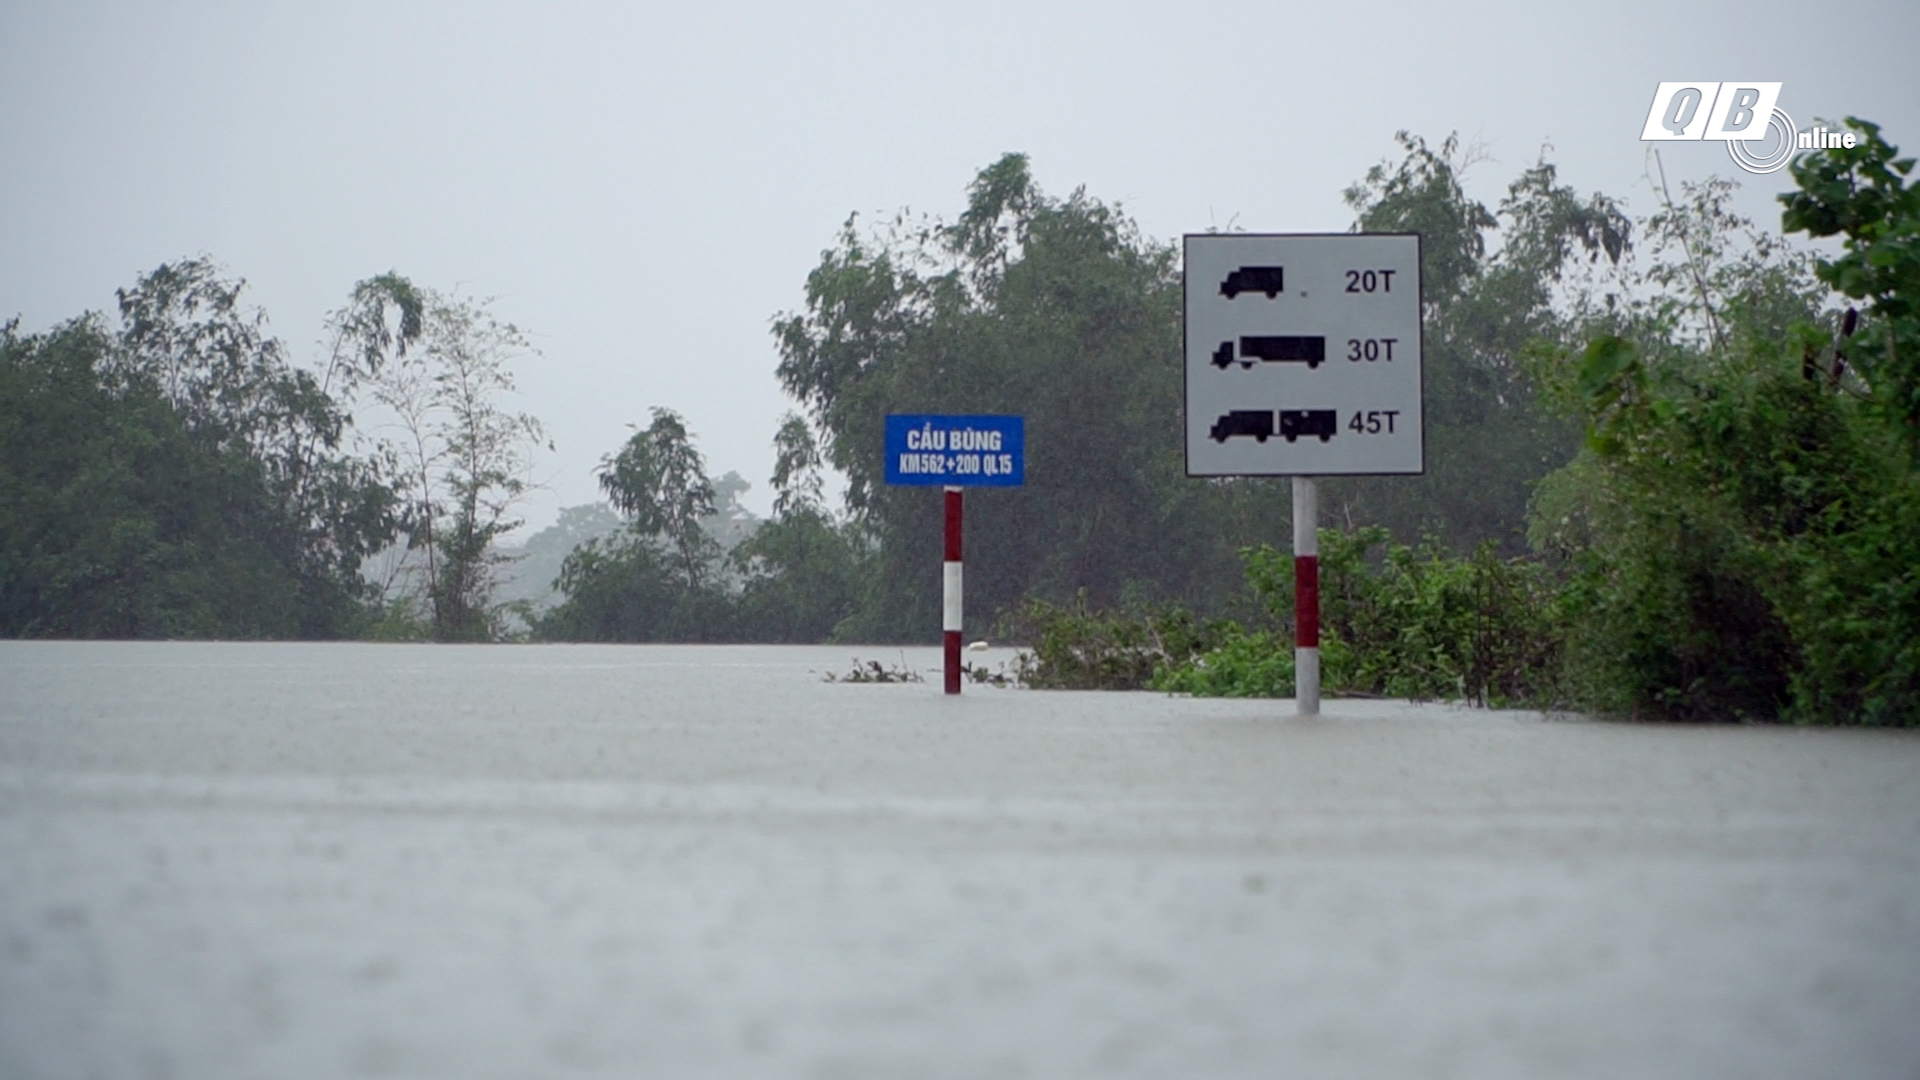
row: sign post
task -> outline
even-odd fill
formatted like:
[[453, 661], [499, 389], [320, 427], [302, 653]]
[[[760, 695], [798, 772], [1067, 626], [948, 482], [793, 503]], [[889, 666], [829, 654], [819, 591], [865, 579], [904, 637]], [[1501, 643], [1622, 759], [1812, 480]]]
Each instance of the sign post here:
[[1014, 487], [1024, 483], [1024, 420], [1023, 416], [898, 414], [886, 416], [885, 480], [889, 485], [940, 486], [944, 489], [943, 636], [945, 694], [960, 694], [963, 617], [962, 537], [963, 533], [963, 486]]
[[1316, 477], [1334, 475], [1403, 475], [1424, 473], [1423, 361], [1420, 242], [1417, 234], [1233, 234], [1185, 236], [1185, 414], [1187, 474], [1192, 477], [1292, 476], [1296, 606], [1296, 703], [1301, 715], [1317, 715], [1320, 701]]
[[1293, 544], [1295, 555], [1296, 705], [1300, 716], [1318, 715], [1320, 700], [1320, 672], [1317, 531], [1317, 488], [1313, 478], [1296, 476], [1292, 480]]
[[943, 634], [943, 652], [944, 691], [948, 694], [961, 693], [961, 660], [963, 621], [962, 539], [963, 491], [959, 486], [945, 486], [944, 494]]

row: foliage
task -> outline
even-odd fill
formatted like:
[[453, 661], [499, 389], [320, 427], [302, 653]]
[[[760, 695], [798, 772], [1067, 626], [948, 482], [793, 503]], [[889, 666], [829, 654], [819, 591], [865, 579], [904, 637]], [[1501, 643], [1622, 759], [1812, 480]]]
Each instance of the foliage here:
[[689, 588], [699, 589], [708, 566], [718, 555], [717, 545], [701, 526], [701, 520], [717, 513], [714, 487], [706, 475], [704, 458], [693, 446], [682, 418], [670, 409], [654, 407], [650, 427], [636, 433], [617, 454], [602, 463], [599, 482], [615, 508], [628, 518], [630, 531], [639, 537], [656, 538], [678, 554], [679, 568]]
[[1398, 137], [1406, 156], [1396, 167], [1378, 166], [1345, 193], [1361, 231], [1420, 233], [1422, 254], [1427, 474], [1417, 477], [1330, 479], [1322, 482], [1322, 504], [1330, 519], [1348, 526], [1382, 525], [1401, 538], [1431, 535], [1462, 551], [1489, 539], [1516, 553], [1532, 483], [1566, 462], [1578, 445], [1578, 430], [1540, 402], [1534, 377], [1523, 361], [1529, 344], [1541, 339], [1558, 340], [1565, 331], [1554, 303], [1568, 274], [1601, 261], [1614, 266], [1630, 251], [1631, 224], [1618, 204], [1602, 195], [1581, 196], [1558, 181], [1557, 169], [1543, 158], [1515, 179], [1495, 212], [1466, 196], [1459, 175], [1477, 160], [1449, 137], [1437, 150], [1403, 131]]
[[782, 517], [791, 512], [823, 511], [825, 507], [823, 469], [824, 464], [817, 441], [805, 419], [796, 413], [789, 412], [784, 415], [774, 440], [776, 463], [771, 481], [776, 493], [773, 509], [776, 517]]
[[[951, 221], [902, 214], [871, 231], [850, 217], [807, 281], [805, 310], [776, 319], [780, 380], [807, 413], [784, 418], [776, 442], [776, 520], [718, 565], [691, 523], [701, 515], [685, 459], [691, 444], [664, 411], [612, 461], [603, 477], [640, 532], [676, 552], [688, 589], [725, 576], [735, 633], [785, 640], [918, 640], [936, 627], [942, 505], [927, 492], [882, 484], [882, 417], [891, 412], [1008, 412], [1027, 418], [1028, 485], [976, 494], [968, 501], [969, 608], [983, 625], [1031, 598], [1062, 606], [1083, 593], [1093, 608], [1175, 603], [1206, 613], [1231, 605], [1239, 577], [1234, 551], [1286, 530], [1289, 508], [1283, 487], [1254, 480], [1190, 481], [1182, 463], [1180, 286], [1176, 249], [1143, 237], [1120, 209], [1077, 191], [1061, 199], [1038, 188], [1024, 156], [1010, 153], [975, 175], [964, 210]], [[1544, 161], [1516, 180], [1497, 215], [1466, 198], [1456, 179], [1457, 146], [1450, 140], [1436, 152], [1404, 135], [1405, 162], [1376, 170], [1349, 195], [1365, 229], [1421, 229], [1428, 266], [1429, 381], [1446, 403], [1429, 413], [1434, 475], [1419, 482], [1353, 480], [1330, 486], [1335, 517], [1415, 531], [1427, 526], [1455, 545], [1518, 534], [1530, 482], [1565, 460], [1578, 440], [1576, 427], [1540, 409], [1517, 355], [1529, 336], [1557, 331], [1550, 294], [1563, 269], [1580, 258], [1617, 260], [1627, 248], [1627, 225], [1612, 203], [1564, 188]], [[848, 521], [834, 521], [822, 503], [825, 465], [845, 475]], [[639, 570], [658, 560], [603, 550], [597, 567]], [[1490, 255], [1485, 239], [1498, 230], [1504, 243]]]
[[1619, 711], [1678, 718], [1721, 719], [1790, 717], [1814, 721], [1909, 722], [1920, 702], [1920, 592], [1913, 539], [1920, 524], [1920, 489], [1893, 433], [1868, 404], [1796, 373], [1790, 356], [1695, 390], [1657, 387], [1631, 343], [1600, 337], [1586, 351], [1588, 377], [1612, 372], [1617, 395], [1595, 409], [1596, 450], [1585, 507], [1577, 650], [1595, 704]]
[[1844, 358], [1859, 372], [1876, 404], [1902, 433], [1913, 459], [1920, 462], [1920, 189], [1904, 183], [1916, 161], [1896, 157], [1898, 151], [1880, 137], [1878, 125], [1849, 117], [1848, 123], [1860, 137], [1855, 148], [1837, 148], [1810, 155], [1794, 163], [1793, 174], [1800, 191], [1783, 196], [1783, 228], [1817, 237], [1844, 235], [1845, 255], [1835, 261], [1821, 260], [1817, 272], [1821, 281], [1850, 298], [1866, 301], [1867, 324], [1848, 346]]
[[[1217, 645], [1201, 654], [1157, 668], [1148, 685], [1152, 690], [1212, 697], [1291, 697], [1295, 691], [1295, 658], [1291, 637], [1274, 631], [1245, 631], [1236, 624], [1228, 627]], [[1331, 643], [1323, 638], [1323, 655]]]
[[[706, 477], [704, 461], [678, 414], [656, 407], [650, 427], [638, 433], [602, 467], [602, 486], [627, 518], [620, 532], [577, 548], [565, 561], [558, 584], [567, 599], [541, 620], [535, 631], [542, 637], [561, 640], [818, 642], [827, 639], [852, 610], [866, 554], [852, 532], [831, 520], [820, 506], [819, 458], [804, 420], [790, 416], [776, 438], [776, 518], [769, 523], [747, 522], [734, 499], [748, 484], [731, 472], [717, 484]], [[715, 534], [745, 537], [725, 552]]]
[[[1745, 226], [1722, 209], [1723, 187], [1691, 188], [1656, 224], [1684, 255], [1653, 281], [1655, 292], [1593, 316], [1585, 349], [1546, 351], [1540, 365], [1558, 400], [1587, 423], [1588, 451], [1540, 487], [1533, 530], [1536, 545], [1568, 565], [1569, 682], [1589, 705], [1618, 712], [1682, 719], [1794, 719], [1811, 722], [1912, 723], [1920, 710], [1920, 479], [1912, 453], [1902, 354], [1915, 279], [1901, 264], [1920, 214], [1894, 174], [1905, 172], [1868, 124], [1860, 147], [1811, 154], [1794, 166], [1802, 191], [1783, 196], [1788, 227], [1847, 232], [1847, 256], [1817, 265], [1773, 239], [1732, 246]], [[1866, 319], [1825, 309], [1819, 280], [1871, 302]]]
[[1079, 191], [1060, 199], [1038, 189], [1023, 155], [1006, 156], [976, 175], [965, 210], [951, 223], [902, 215], [880, 230], [863, 232], [852, 218], [807, 280], [806, 311], [777, 321], [781, 382], [815, 421], [826, 461], [846, 476], [848, 508], [872, 553], [855, 614], [838, 630], [848, 640], [921, 640], [936, 627], [942, 509], [937, 493], [882, 485], [883, 416], [891, 412], [1019, 413], [1027, 418], [1027, 484], [1024, 488], [978, 492], [968, 497], [968, 608], [983, 625], [1030, 594], [1060, 602], [1084, 588], [1097, 603], [1115, 603], [1132, 588], [1208, 604], [1225, 596], [1232, 584], [1231, 546], [1220, 539], [1280, 527], [1282, 502], [1254, 484], [1194, 484], [1185, 478], [1180, 452], [1180, 294], [1175, 249], [1143, 238], [1122, 212]]
[[853, 533], [816, 509], [804, 506], [790, 509], [762, 527], [732, 554], [744, 580], [738, 603], [741, 632], [754, 641], [819, 642], [834, 638], [837, 627], [853, 614], [858, 598], [865, 553]]
[[401, 501], [408, 550], [418, 554], [406, 595], [423, 614], [434, 641], [493, 641], [504, 633], [506, 610], [491, 597], [500, 558], [494, 543], [522, 522], [511, 514], [528, 490], [533, 453], [545, 440], [541, 425], [531, 415], [504, 410], [499, 399], [515, 390], [511, 364], [537, 353], [519, 327], [498, 320], [484, 303], [419, 289], [394, 274], [357, 286], [351, 304], [329, 320], [335, 330], [334, 369], [353, 382], [365, 381], [372, 400], [383, 409], [393, 434], [386, 447]]
[[[808, 414], [786, 416], [776, 437], [775, 519], [721, 563], [693, 523], [711, 512], [711, 494], [679, 418], [664, 410], [605, 467], [602, 480], [639, 535], [677, 554], [686, 590], [715, 587], [703, 610], [732, 612], [729, 633], [779, 640], [915, 640], [936, 625], [940, 500], [881, 484], [881, 418], [896, 411], [1013, 412], [1027, 417], [1029, 481], [1023, 489], [977, 493], [969, 502], [969, 607], [983, 623], [1033, 597], [1045, 604], [1143, 609], [1172, 602], [1206, 613], [1233, 603], [1236, 549], [1284, 530], [1289, 510], [1283, 487], [1249, 480], [1191, 482], [1182, 465], [1180, 295], [1176, 250], [1144, 238], [1122, 212], [1079, 191], [1060, 199], [1038, 189], [1023, 155], [1009, 154], [976, 174], [965, 209], [951, 222], [902, 214], [875, 231], [850, 218], [808, 279], [805, 311], [776, 320], [780, 379]], [[1516, 354], [1527, 336], [1553, 329], [1549, 288], [1576, 254], [1617, 259], [1626, 248], [1627, 226], [1608, 200], [1576, 197], [1543, 162], [1516, 181], [1497, 215], [1467, 199], [1457, 183], [1452, 140], [1436, 152], [1405, 136], [1406, 162], [1377, 170], [1349, 195], [1364, 227], [1428, 232], [1430, 342], [1439, 342], [1439, 384], [1449, 402], [1433, 428], [1441, 496], [1385, 481], [1347, 481], [1335, 515], [1447, 531], [1451, 543], [1515, 532], [1522, 521], [1527, 484], [1569, 454], [1575, 429], [1538, 408]], [[660, 560], [606, 544], [569, 582], [596, 589], [603, 573], [648, 573]], [[829, 464], [846, 476], [848, 521], [836, 521], [825, 511], [820, 470]], [[1151, 664], [1129, 674], [1075, 675], [1093, 682], [1149, 678]], [[1505, 224], [1501, 249], [1489, 255], [1485, 237]], [[623, 623], [667, 632], [657, 617]]]
[[1020, 683], [1039, 689], [1137, 689], [1151, 686], [1158, 671], [1185, 664], [1238, 629], [1229, 622], [1198, 619], [1185, 609], [1169, 605], [1105, 611], [1092, 611], [1084, 591], [1069, 605], [1056, 605], [1031, 596], [1002, 628], [1002, 636], [1031, 643], [1017, 658], [1015, 672]]
[[576, 548], [565, 560], [557, 585], [567, 599], [542, 619], [535, 632], [546, 639], [616, 641], [708, 641], [733, 639], [735, 620], [732, 599], [710, 574], [721, 549], [700, 524], [717, 513], [714, 487], [682, 418], [671, 410], [655, 407], [649, 427], [636, 432], [618, 452], [602, 460], [600, 485], [625, 520], [621, 530]]
[[[1289, 507], [1282, 488], [1255, 480], [1191, 481], [1182, 463], [1180, 282], [1175, 248], [1144, 237], [1120, 210], [1077, 191], [1062, 199], [1039, 189], [1023, 155], [1009, 154], [976, 174], [965, 209], [952, 221], [902, 215], [871, 231], [851, 217], [808, 279], [805, 310], [776, 321], [782, 383], [819, 426], [826, 460], [848, 477], [848, 509], [873, 547], [873, 570], [841, 635], [868, 640], [912, 640], [933, 628], [941, 513], [937, 498], [881, 485], [882, 417], [891, 412], [1007, 412], [1027, 418], [1027, 486], [969, 499], [969, 607], [988, 619], [1031, 596], [1062, 605], [1083, 590], [1097, 609], [1140, 596], [1216, 612], [1230, 602], [1238, 580], [1234, 551], [1285, 530]], [[1418, 480], [1358, 479], [1329, 483], [1328, 504], [1336, 520], [1385, 524], [1409, 536], [1429, 528], [1456, 545], [1518, 537], [1531, 482], [1567, 460], [1578, 443], [1577, 427], [1540, 407], [1519, 354], [1530, 337], [1559, 332], [1551, 300], [1563, 268], [1586, 258], [1616, 260], [1627, 249], [1628, 223], [1613, 202], [1574, 194], [1543, 161], [1517, 179], [1495, 214], [1466, 197], [1455, 175], [1462, 162], [1452, 139], [1436, 151], [1403, 134], [1404, 162], [1376, 169], [1348, 194], [1363, 229], [1421, 231], [1427, 270], [1430, 476]], [[1496, 231], [1504, 242], [1490, 254], [1486, 238]]]
[[[1525, 558], [1499, 559], [1489, 541], [1464, 558], [1431, 539], [1416, 547], [1392, 543], [1385, 528], [1369, 527], [1353, 531], [1320, 531], [1320, 576], [1322, 685], [1328, 693], [1415, 698], [1463, 698], [1480, 705], [1547, 704], [1557, 700], [1560, 651], [1558, 585], [1545, 565]], [[1164, 669], [1152, 682], [1155, 689], [1219, 696], [1283, 696], [1293, 694], [1294, 558], [1263, 544], [1243, 551], [1249, 586], [1269, 612], [1271, 630], [1230, 628], [1218, 645]]]
[[741, 503], [740, 497], [753, 486], [737, 472], [731, 470], [711, 482], [714, 492], [715, 513], [698, 519], [700, 527], [725, 555], [751, 537], [765, 523]]
[[[512, 386], [503, 364], [526, 340], [475, 306], [416, 288], [395, 273], [363, 281], [328, 322], [332, 344], [319, 377], [294, 367], [260, 311], [243, 305], [243, 285], [201, 258], [163, 265], [119, 293], [119, 327], [90, 315], [37, 339], [7, 329], [7, 345], [22, 396], [8, 400], [9, 410], [52, 405], [94, 414], [94, 423], [36, 434], [15, 448], [20, 544], [8, 560], [22, 575], [8, 590], [21, 607], [14, 633], [300, 637], [412, 633], [409, 605], [375, 605], [361, 567], [401, 531], [425, 559], [423, 581], [414, 598], [437, 639], [494, 637], [498, 612], [487, 602], [492, 540], [515, 524], [505, 512], [524, 490], [525, 453], [539, 432], [531, 418], [498, 411], [491, 396]], [[351, 412], [363, 392], [388, 409], [401, 438], [372, 448], [351, 439]], [[73, 513], [54, 509], [88, 489], [93, 506]], [[10, 428], [24, 440], [39, 422], [23, 415]]]
[[243, 283], [224, 278], [210, 260], [202, 258], [163, 265], [119, 293], [119, 326], [89, 314], [41, 335], [23, 335], [9, 322], [0, 335], [0, 631], [11, 635], [98, 637], [329, 637], [357, 633], [370, 615], [359, 564], [394, 534], [394, 498], [375, 461], [351, 455], [343, 445], [348, 414], [317, 380], [287, 362], [284, 346], [267, 332], [265, 314], [243, 305]]
[[534, 636], [545, 640], [642, 642], [649, 641], [708, 642], [738, 640], [735, 610], [727, 593], [707, 582], [690, 587], [675, 556], [654, 539], [627, 530], [591, 541], [575, 549], [566, 559], [558, 585], [567, 598], [538, 621]]
[[[1550, 704], [1556, 700], [1561, 641], [1557, 582], [1547, 566], [1524, 557], [1500, 558], [1489, 540], [1462, 557], [1430, 538], [1416, 547], [1391, 542], [1382, 528], [1351, 531], [1322, 530], [1320, 553], [1323, 657], [1327, 683], [1339, 691], [1412, 698], [1462, 698], [1479, 705]], [[1256, 593], [1280, 608], [1292, 605], [1291, 557], [1266, 546], [1248, 553], [1248, 575]]]

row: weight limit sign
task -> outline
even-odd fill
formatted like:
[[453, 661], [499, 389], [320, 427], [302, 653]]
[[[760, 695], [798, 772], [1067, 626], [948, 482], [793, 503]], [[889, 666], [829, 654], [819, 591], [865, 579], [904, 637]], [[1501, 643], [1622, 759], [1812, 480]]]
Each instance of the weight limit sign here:
[[1296, 476], [1417, 474], [1424, 472], [1420, 243], [1415, 234], [1209, 234], [1185, 236], [1185, 339], [1186, 463], [1189, 476], [1281, 475]]

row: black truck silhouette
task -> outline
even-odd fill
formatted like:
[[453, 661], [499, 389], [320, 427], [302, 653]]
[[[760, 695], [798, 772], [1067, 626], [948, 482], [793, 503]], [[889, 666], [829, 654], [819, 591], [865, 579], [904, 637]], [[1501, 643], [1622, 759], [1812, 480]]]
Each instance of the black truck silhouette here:
[[1210, 435], [1215, 441], [1223, 443], [1232, 436], [1248, 435], [1263, 443], [1275, 433], [1275, 413], [1269, 409], [1249, 411], [1233, 411], [1219, 417], [1211, 428]]
[[[1244, 336], [1239, 339], [1238, 361], [1244, 369], [1251, 369], [1256, 360], [1280, 362], [1305, 362], [1312, 370], [1325, 360], [1325, 336]], [[1236, 361], [1234, 342], [1226, 341], [1213, 353], [1212, 363], [1224, 370]]]
[[1279, 434], [1291, 443], [1301, 436], [1316, 436], [1324, 443], [1337, 433], [1337, 412], [1333, 410], [1279, 410]]
[[1283, 266], [1244, 266], [1229, 273], [1220, 286], [1220, 294], [1234, 300], [1241, 292], [1263, 292], [1269, 299], [1276, 298], [1284, 289]]

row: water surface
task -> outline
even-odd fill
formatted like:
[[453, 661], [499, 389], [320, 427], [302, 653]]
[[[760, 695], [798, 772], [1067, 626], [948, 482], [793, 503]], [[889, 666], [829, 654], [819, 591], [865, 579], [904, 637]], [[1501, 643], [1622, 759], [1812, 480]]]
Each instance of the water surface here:
[[1402, 703], [1333, 701], [1318, 722], [1288, 717], [1288, 703], [973, 688], [956, 700], [927, 684], [830, 685], [855, 656], [926, 670], [939, 651], [872, 648], [0, 643], [0, 1074], [8, 1077], [1037, 1076], [1912, 1077], [1920, 1063], [1920, 739], [1900, 733], [1627, 725]]

